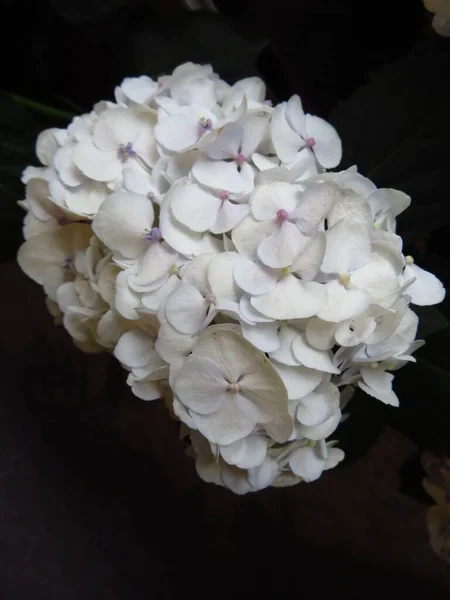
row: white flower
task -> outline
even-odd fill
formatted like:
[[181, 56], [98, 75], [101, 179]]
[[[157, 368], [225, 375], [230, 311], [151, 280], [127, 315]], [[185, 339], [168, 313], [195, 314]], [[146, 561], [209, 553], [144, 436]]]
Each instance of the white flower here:
[[212, 111], [199, 105], [181, 106], [166, 99], [161, 98], [159, 102], [166, 113], [166, 117], [160, 113], [158, 121], [155, 127], [155, 136], [158, 143], [168, 152], [182, 152], [195, 147], [201, 142], [204, 136], [213, 130], [217, 123], [217, 117]]
[[251, 115], [239, 121], [226, 124], [220, 131], [215, 139], [205, 147], [206, 156], [202, 157], [194, 163], [192, 170], [192, 177], [202, 185], [219, 190], [225, 190], [230, 193], [243, 195], [250, 192], [253, 188], [254, 178], [254, 171], [249, 162], [253, 154], [264, 140], [268, 125], [267, 118]]
[[313, 446], [308, 445], [296, 449], [289, 455], [289, 466], [294, 474], [307, 482], [315, 481], [319, 478], [323, 471], [334, 467], [344, 459], [344, 452], [337, 448], [331, 447], [321, 444], [317, 444]]
[[249, 212], [248, 205], [230, 200], [230, 193], [222, 189], [214, 194], [194, 183], [186, 183], [177, 187], [172, 196], [171, 205], [171, 212], [177, 221], [192, 231], [199, 233], [209, 231], [215, 234], [227, 232], [231, 230], [239, 224]]
[[20, 267], [31, 279], [43, 286], [46, 293], [52, 300], [56, 300], [57, 289], [63, 283], [74, 279], [75, 275], [73, 264], [77, 251], [86, 248], [92, 235], [92, 230], [88, 225], [80, 224], [70, 224], [55, 231], [31, 237], [19, 248], [17, 259]]
[[264, 82], [258, 77], [249, 77], [236, 82], [229, 90], [224, 99], [222, 106], [223, 111], [225, 115], [229, 115], [236, 111], [245, 99], [249, 109], [253, 109], [260, 108], [264, 101], [266, 92], [266, 87]]
[[232, 234], [233, 242], [240, 253], [249, 258], [259, 258], [264, 265], [273, 268], [281, 268], [291, 266], [297, 257], [305, 250], [336, 199], [337, 193], [333, 186], [327, 185], [321, 185], [308, 190], [304, 190], [298, 186], [283, 182], [275, 182], [258, 186], [254, 191], [250, 199], [250, 205], [251, 215], [235, 228]]
[[165, 303], [165, 316], [170, 325], [178, 332], [184, 334], [194, 334], [205, 328], [213, 319], [219, 310], [238, 312], [239, 291], [233, 280], [233, 268], [239, 258], [238, 254], [234, 252], [225, 252], [217, 255], [211, 254], [204, 254], [196, 258], [186, 266], [183, 272], [180, 285], [170, 294]]
[[260, 466], [266, 458], [268, 446], [268, 440], [267, 436], [261, 433], [254, 433], [231, 444], [220, 446], [213, 444], [212, 449], [215, 454], [220, 453], [220, 455], [230, 466], [236, 466], [241, 469], [251, 469]]
[[235, 467], [228, 464], [221, 458], [216, 457], [211, 450], [211, 447], [206, 438], [196, 431], [192, 431], [190, 437], [195, 455], [197, 472], [204, 481], [225, 487], [237, 494], [241, 495], [263, 489], [271, 485], [275, 480], [279, 473], [277, 462], [270, 457], [266, 457], [262, 463], [256, 467], [250, 468], [248, 470]]
[[148, 168], [154, 165], [156, 161], [156, 147], [153, 129], [154, 123], [154, 115], [148, 111], [142, 111], [118, 107], [120, 108], [110, 108], [102, 112], [95, 124], [92, 135], [92, 139], [83, 140], [76, 145], [73, 154], [73, 160], [82, 173], [95, 181], [110, 182], [120, 178], [124, 167], [132, 166], [134, 168]]
[[154, 217], [153, 203], [146, 197], [124, 192], [118, 192], [109, 196], [102, 204], [94, 218], [92, 224], [93, 230], [103, 243], [124, 258], [133, 259], [140, 257], [148, 248], [151, 243], [159, 243], [162, 234], [159, 229], [153, 227]]
[[156, 81], [145, 75], [138, 77], [128, 77], [124, 79], [120, 85], [115, 88], [115, 96], [116, 100], [119, 104], [123, 104], [131, 106], [140, 105], [149, 106], [154, 97], [161, 92], [161, 87]]
[[[292, 422], [287, 411], [287, 394], [283, 383], [270, 363], [263, 353], [255, 351], [254, 347], [235, 331], [217, 326], [208, 329], [200, 335], [191, 354], [171, 376], [171, 386], [178, 401], [189, 413], [190, 418], [197, 428], [210, 442], [222, 445], [230, 444], [247, 436], [257, 424], [263, 425], [272, 437], [280, 442], [286, 441], [292, 431]], [[177, 414], [177, 404], [173, 406]], [[178, 414], [182, 420], [184, 415]]]
[[293, 439], [300, 439], [304, 438], [317, 441], [326, 438], [334, 432], [338, 425], [341, 418], [340, 401], [340, 394], [338, 388], [334, 385], [330, 383], [323, 383], [315, 389], [315, 391], [297, 400], [289, 400], [289, 411], [294, 421], [294, 426]]
[[358, 381], [358, 386], [369, 395], [372, 396], [386, 404], [394, 406], [399, 406], [399, 400], [392, 388], [392, 382], [394, 378], [393, 374], [388, 373], [382, 368], [378, 368], [375, 362], [375, 368], [367, 367], [363, 367], [360, 372], [361, 374], [362, 380]]
[[174, 186], [167, 192], [161, 205], [160, 214], [160, 228], [162, 236], [167, 243], [176, 251], [188, 258], [192, 258], [208, 252], [219, 252], [223, 247], [223, 243], [213, 237], [207, 232], [196, 232], [188, 228], [178, 221], [173, 214], [172, 209], [172, 201], [176, 201], [179, 196], [179, 187], [183, 184], [181, 182]]
[[153, 400], [161, 397], [161, 390], [159, 382], [167, 378], [168, 373], [166, 364], [155, 349], [154, 345], [155, 337], [148, 333], [139, 329], [133, 329], [123, 334], [114, 350], [114, 356], [131, 372], [127, 382], [131, 387], [134, 394], [140, 398], [146, 400]]
[[23, 228], [25, 240], [18, 253], [18, 262], [27, 275], [43, 286], [49, 311], [67, 330], [77, 346], [87, 352], [111, 351], [128, 372], [127, 383], [138, 398], [149, 401], [162, 399], [170, 415], [180, 421], [180, 437], [191, 440], [187, 452], [195, 458], [198, 476], [239, 494], [317, 480], [323, 471], [337, 465], [345, 456], [329, 438], [347, 416], [341, 412], [357, 387], [386, 405], [399, 406], [393, 385], [395, 371], [416, 360], [412, 354], [425, 342], [416, 339], [418, 318], [408, 305], [432, 305], [446, 297], [442, 282], [403, 255], [403, 240], [396, 233], [396, 218], [412, 201], [404, 192], [378, 188], [353, 167], [341, 172], [325, 172], [339, 163], [342, 152], [340, 138], [330, 123], [304, 112], [298, 95], [276, 106], [265, 100], [265, 83], [255, 76], [227, 85], [209, 66], [187, 62], [155, 80], [147, 76], [125, 78], [115, 90], [116, 103], [102, 100], [88, 113], [74, 118], [66, 129], [51, 128], [39, 134], [35, 150], [42, 167], [27, 167], [21, 175], [27, 194], [18, 203], [26, 212]]
[[339, 163], [342, 156], [342, 147], [340, 139], [334, 127], [319, 117], [304, 113], [299, 96], [294, 95], [288, 102], [279, 104], [273, 111], [271, 125], [271, 138], [277, 154], [283, 163], [290, 163], [295, 161], [298, 152], [305, 148], [309, 148], [314, 154], [319, 164], [325, 168], [335, 168]]
[[303, 281], [290, 268], [280, 269], [270, 269], [259, 263], [246, 259], [241, 258], [236, 264], [233, 270], [233, 276], [237, 285], [250, 296], [250, 306], [263, 316], [262, 322], [269, 320], [282, 320], [306, 318], [316, 314], [325, 306], [327, 299], [326, 285], [311, 281]]
[[421, 268], [415, 264], [412, 257], [408, 256], [405, 259], [405, 266], [402, 274], [401, 281], [405, 283], [413, 281], [407, 288], [407, 293], [410, 297], [413, 304], [424, 306], [433, 305], [442, 302], [445, 297], [446, 291], [439, 279], [433, 274]]

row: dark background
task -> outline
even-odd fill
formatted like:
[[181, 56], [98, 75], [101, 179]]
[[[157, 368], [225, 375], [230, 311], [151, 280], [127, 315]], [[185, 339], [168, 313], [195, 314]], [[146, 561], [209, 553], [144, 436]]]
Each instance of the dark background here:
[[299, 92], [307, 110], [328, 118], [337, 127], [344, 144], [343, 168], [355, 163], [380, 186], [400, 188], [413, 196], [413, 205], [398, 221], [407, 252], [449, 284], [450, 166], [450, 42], [434, 34], [421, 0], [383, 0], [369, 4], [354, 0], [279, 0], [274, 3], [216, 0], [220, 14], [186, 12], [178, 1], [84, 0], [2, 0], [0, 21], [2, 69], [0, 101], [0, 247], [2, 366], [0, 409], [0, 598], [7, 600], [41, 598], [48, 600], [138, 600], [142, 598], [268, 598], [277, 595], [348, 595], [352, 598], [406, 597], [415, 598], [448, 598], [449, 568], [434, 556], [428, 544], [425, 517], [427, 498], [419, 486], [423, 476], [418, 457], [423, 450], [450, 453], [448, 301], [438, 308], [421, 309], [421, 333], [429, 343], [418, 355], [418, 364], [401, 370], [395, 380], [402, 407], [396, 411], [359, 394], [348, 408], [352, 416], [336, 435], [349, 455], [345, 465], [325, 475], [319, 482], [285, 490], [269, 490], [242, 498], [199, 481], [178, 440], [177, 428], [158, 403], [143, 403], [126, 390], [124, 372], [107, 356], [86, 356], [74, 348], [64, 329], [54, 327], [45, 309], [41, 291], [21, 274], [13, 262], [20, 240], [21, 212], [15, 203], [24, 193], [18, 178], [25, 165], [33, 163], [33, 143], [38, 132], [47, 126], [66, 126], [71, 114], [88, 110], [96, 100], [112, 98], [114, 86], [125, 76], [162, 73], [185, 61], [208, 62], [229, 82], [258, 72], [265, 79], [275, 102]]

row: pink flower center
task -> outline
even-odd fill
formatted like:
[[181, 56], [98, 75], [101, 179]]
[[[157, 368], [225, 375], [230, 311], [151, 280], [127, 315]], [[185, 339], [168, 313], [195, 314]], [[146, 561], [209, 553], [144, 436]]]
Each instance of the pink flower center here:
[[287, 219], [288, 215], [287, 211], [284, 209], [279, 209], [277, 213], [277, 219], [281, 221], [283, 221]]
[[315, 138], [311, 137], [310, 137], [305, 140], [307, 145], [312, 148], [316, 143], [316, 142]]
[[225, 201], [229, 199], [229, 193], [225, 190], [220, 190], [219, 194], [219, 198], [223, 201]]
[[247, 160], [245, 156], [242, 152], [240, 152], [235, 156], [235, 160], [236, 162], [239, 166], [243, 164]]

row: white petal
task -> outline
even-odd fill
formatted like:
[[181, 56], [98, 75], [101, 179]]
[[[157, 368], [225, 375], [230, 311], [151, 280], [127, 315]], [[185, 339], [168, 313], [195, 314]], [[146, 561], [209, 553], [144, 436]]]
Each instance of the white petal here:
[[128, 99], [138, 104], [147, 104], [157, 92], [159, 88], [158, 83], [147, 76], [144, 75], [139, 77], [128, 77], [123, 80], [120, 86], [120, 88]]
[[130, 368], [145, 367], [150, 361], [155, 352], [154, 347], [154, 340], [146, 333], [138, 329], [134, 329], [125, 333], [120, 339], [114, 350], [114, 356], [123, 364]]
[[170, 209], [171, 196], [176, 188], [172, 188], [166, 195], [161, 205], [160, 216], [160, 220], [159, 224], [163, 238], [174, 250], [187, 257], [191, 258], [201, 252], [203, 242], [203, 238], [200, 233], [196, 233], [185, 227], [174, 218]]
[[254, 404], [240, 394], [234, 394], [232, 400], [224, 400], [215, 413], [206, 416], [197, 414], [195, 416], [195, 422], [198, 429], [211, 443], [225, 445], [233, 443], [247, 436], [253, 429], [257, 423], [259, 418], [259, 413]]
[[403, 281], [407, 281], [415, 277], [415, 281], [407, 288], [407, 293], [411, 298], [411, 303], [421, 306], [427, 306], [439, 303], [445, 298], [446, 291], [443, 285], [435, 275], [421, 268], [415, 264], [406, 265], [403, 274]]
[[36, 141], [36, 154], [39, 160], [43, 165], [47, 166], [51, 165], [55, 154], [59, 147], [59, 145], [55, 136], [56, 132], [59, 131], [55, 128], [42, 131], [39, 135]]
[[167, 299], [165, 307], [166, 317], [170, 325], [180, 333], [187, 334], [194, 334], [200, 330], [207, 314], [208, 308], [208, 303], [197, 288], [188, 283], [182, 283]]
[[225, 115], [228, 115], [238, 108], [245, 97], [248, 101], [263, 102], [265, 97], [266, 89], [265, 83], [258, 77], [249, 77], [238, 81], [232, 86], [224, 100], [223, 105], [223, 110]]
[[193, 411], [202, 415], [210, 415], [220, 409], [221, 404], [227, 402], [227, 388], [228, 384], [225, 380], [219, 368], [211, 361], [204, 358], [200, 359], [191, 355], [186, 361], [174, 380], [173, 389], [179, 400], [186, 406]]
[[257, 296], [269, 292], [274, 286], [278, 278], [278, 272], [272, 270], [265, 266], [245, 258], [240, 258], [234, 266], [233, 271], [234, 280], [241, 289], [250, 294]]
[[106, 182], [113, 181], [119, 178], [122, 171], [123, 165], [119, 158], [116, 150], [108, 151], [102, 151], [96, 148], [91, 140], [87, 139], [77, 144], [73, 152], [73, 159], [76, 165], [84, 175], [97, 181]]
[[259, 466], [250, 470], [248, 474], [248, 481], [254, 490], [260, 490], [272, 485], [279, 473], [278, 464], [274, 459], [267, 457], [265, 461]]
[[319, 271], [325, 254], [326, 244], [326, 236], [324, 232], [319, 232], [313, 237], [304, 250], [295, 260], [291, 267], [291, 271], [299, 275], [304, 280], [311, 281], [316, 277]]
[[194, 164], [192, 168], [192, 175], [196, 181], [203, 185], [214, 189], [225, 190], [233, 194], [243, 194], [249, 192], [253, 186], [254, 174], [252, 168], [246, 163], [242, 164], [239, 171], [238, 166], [234, 161], [230, 162], [212, 160], [205, 157], [200, 157]]
[[247, 258], [254, 260], [257, 258], [257, 250], [260, 244], [265, 238], [267, 236], [276, 231], [278, 227], [276, 223], [272, 221], [265, 221], [259, 222], [249, 215], [232, 231], [231, 237], [239, 253]]
[[308, 320], [305, 332], [308, 343], [312, 346], [320, 350], [329, 350], [335, 345], [335, 341], [334, 337], [336, 329], [336, 324], [331, 322], [325, 321], [317, 317], [313, 317]]
[[241, 460], [245, 458], [246, 453], [247, 449], [247, 438], [243, 438], [233, 443], [228, 445], [220, 446], [220, 453], [222, 457], [228, 464], [233, 465], [238, 464]]
[[246, 451], [243, 457], [240, 458], [236, 464], [238, 464], [239, 468], [246, 469], [252, 469], [262, 464], [266, 456], [268, 442], [265, 438], [259, 435], [251, 435], [246, 438]]
[[304, 113], [300, 97], [297, 95], [293, 95], [289, 100], [286, 105], [286, 119], [292, 130], [299, 134], [300, 136], [305, 137], [305, 113]]
[[242, 121], [244, 129], [244, 133], [241, 147], [241, 151], [245, 157], [250, 157], [256, 151], [265, 137], [268, 127], [268, 119], [264, 116], [254, 115], [248, 114]]
[[64, 201], [64, 205], [74, 214], [92, 216], [96, 214], [102, 203], [106, 198], [108, 194], [108, 189], [103, 183], [97, 182], [89, 182], [73, 188], [65, 188], [59, 181], [55, 180], [49, 183], [49, 187], [51, 194], [59, 203]]
[[341, 220], [345, 220], [348, 224], [353, 223], [360, 224], [367, 228], [369, 232], [373, 229], [373, 219], [368, 202], [361, 196], [354, 193], [347, 193], [337, 198], [336, 202], [327, 216], [327, 223], [329, 228], [333, 227], [338, 222]]
[[314, 393], [314, 392], [300, 399], [296, 411], [296, 416], [300, 423], [307, 426], [313, 426], [321, 424], [325, 422], [333, 415], [337, 407], [328, 393]]
[[326, 302], [327, 294], [326, 287], [320, 284], [313, 282], [303, 282], [292, 276], [287, 276], [280, 280], [272, 291], [266, 294], [251, 299], [251, 303], [254, 308], [266, 316], [274, 319], [283, 320], [302, 318], [306, 318], [314, 315], [321, 311]]
[[277, 371], [288, 391], [288, 400], [298, 400], [313, 392], [322, 381], [324, 376], [324, 374], [319, 371], [299, 366], [289, 366], [273, 361], [273, 365]]
[[317, 425], [309, 426], [300, 424], [296, 424], [296, 430], [298, 434], [310, 440], [319, 441], [331, 435], [337, 428], [341, 420], [341, 412], [339, 408], [337, 408], [335, 413], [327, 420], [323, 423]]
[[407, 309], [400, 323], [391, 336], [381, 343], [368, 345], [367, 352], [368, 356], [375, 360], [385, 360], [397, 354], [402, 354], [406, 352], [414, 340], [416, 336], [418, 325], [418, 317], [412, 310]]
[[155, 136], [158, 143], [168, 150], [174, 152], [181, 152], [185, 150], [196, 143], [199, 137], [198, 123], [192, 118], [187, 115], [181, 114], [171, 115], [160, 120], [155, 127]]
[[153, 291], [143, 294], [141, 300], [144, 307], [153, 312], [157, 313], [163, 306], [166, 300], [173, 291], [180, 285], [180, 281], [177, 276], [170, 276], [161, 286]]
[[369, 237], [367, 231], [362, 225], [356, 224], [349, 224], [342, 220], [333, 227], [327, 231], [327, 238], [326, 251], [322, 266], [322, 272], [327, 273], [342, 274], [349, 273], [365, 265], [370, 260], [371, 246]]
[[273, 320], [266, 317], [254, 309], [251, 304], [249, 296], [242, 296], [239, 305], [239, 311], [242, 318], [245, 322], [250, 324], [265, 323], [270, 322]]
[[183, 225], [195, 232], [203, 232], [211, 229], [216, 221], [221, 204], [221, 200], [217, 197], [207, 192], [197, 185], [198, 184], [189, 184], [176, 186], [173, 190], [171, 196], [171, 210], [174, 217]]
[[358, 382], [359, 387], [365, 392], [386, 404], [394, 406], [399, 406], [398, 398], [392, 389], [392, 383], [394, 376], [380, 368], [375, 369], [369, 368], [362, 368], [361, 372], [364, 382]]
[[304, 233], [309, 233], [315, 230], [324, 219], [340, 195], [339, 190], [334, 186], [326, 183], [312, 188], [306, 189], [300, 196], [300, 202], [298, 207], [292, 216], [295, 220], [297, 227]]
[[193, 75], [179, 80], [172, 83], [170, 92], [173, 99], [181, 105], [190, 105], [194, 104], [208, 108], [212, 108], [216, 106], [215, 86], [213, 81], [203, 75]]
[[220, 300], [229, 300], [233, 302], [239, 302], [241, 293], [235, 282], [233, 276], [234, 268], [240, 259], [239, 253], [233, 252], [224, 252], [214, 257], [209, 264], [207, 277], [212, 294], [216, 297], [216, 302]]
[[113, 250], [118, 251], [126, 258], [136, 258], [142, 254], [146, 247], [145, 230], [150, 230], [153, 224], [154, 214], [153, 206], [150, 200], [144, 197], [124, 192], [118, 192], [108, 197], [103, 203], [94, 218], [92, 225], [94, 232], [105, 244]]
[[298, 151], [304, 144], [304, 140], [296, 133], [292, 129], [289, 125], [286, 119], [286, 103], [281, 103], [274, 108], [271, 121], [271, 139], [277, 155], [282, 162], [288, 163], [294, 160]]
[[139, 316], [136, 310], [140, 305], [140, 296], [129, 288], [127, 274], [123, 271], [117, 274], [115, 285], [116, 283], [115, 306], [116, 310], [126, 319], [134, 320], [138, 320]]
[[289, 214], [293, 212], [299, 204], [301, 196], [300, 190], [294, 186], [288, 183], [278, 181], [262, 185], [256, 188], [252, 194], [250, 200], [250, 206], [252, 214], [257, 221], [263, 221], [269, 219], [276, 219], [278, 210], [283, 209]]
[[336, 368], [329, 353], [324, 350], [319, 350], [313, 347], [307, 342], [305, 334], [301, 334], [299, 333], [292, 342], [292, 350], [296, 359], [304, 366], [330, 373], [338, 374], [340, 370]]
[[170, 364], [189, 355], [195, 343], [195, 338], [188, 335], [180, 334], [167, 323], [161, 325], [158, 333], [158, 337], [155, 343], [155, 348], [157, 351], [166, 362]]
[[245, 322], [241, 322], [241, 328], [244, 337], [257, 348], [263, 352], [267, 353], [276, 351], [279, 347], [278, 334], [278, 322], [262, 323], [257, 323], [253, 325], [249, 325]]
[[139, 398], [146, 401], [152, 401], [161, 398], [161, 390], [160, 386], [158, 382], [144, 381], [140, 382], [133, 383], [132, 390], [133, 394]]
[[330, 169], [335, 167], [340, 163], [342, 156], [342, 144], [338, 134], [332, 125], [318, 117], [307, 114], [305, 118], [305, 127], [307, 138], [313, 138], [316, 142], [313, 148], [314, 153], [318, 161], [323, 168]]
[[399, 285], [395, 268], [390, 262], [378, 254], [373, 253], [369, 262], [361, 268], [354, 271], [351, 277], [351, 286], [366, 290], [370, 295], [371, 301], [374, 305], [380, 303], [385, 299], [394, 295], [398, 289]]
[[292, 351], [292, 343], [299, 331], [294, 326], [283, 324], [279, 326], [279, 333], [278, 337], [279, 341], [279, 348], [270, 354], [270, 358], [285, 365], [295, 366], [299, 364]]
[[302, 234], [294, 224], [289, 222], [284, 222], [276, 231], [264, 239], [259, 246], [257, 252], [258, 258], [267, 266], [273, 268], [282, 268], [291, 265], [299, 254], [304, 251], [311, 239]]
[[124, 188], [128, 191], [142, 196], [146, 196], [153, 191], [153, 187], [151, 181], [151, 176], [147, 173], [142, 172], [135, 169], [129, 168], [124, 168], [122, 173], [123, 179], [123, 184]]
[[311, 448], [306, 446], [295, 450], [290, 456], [289, 465], [293, 473], [307, 482], [311, 482], [317, 480], [322, 473], [324, 465], [324, 461], [320, 458], [314, 448]]
[[326, 284], [325, 285], [327, 292], [327, 299], [325, 305], [318, 311], [317, 316], [325, 321], [329, 321], [333, 323], [337, 323], [354, 318], [363, 313], [369, 305], [370, 301], [370, 296], [365, 290], [353, 289], [351, 288], [347, 290], [344, 285], [341, 285], [337, 279]]
[[375, 319], [372, 317], [361, 317], [351, 321], [346, 321], [338, 325], [336, 329], [335, 338], [337, 343], [342, 346], [355, 346], [361, 343], [366, 342], [370, 335], [375, 329], [377, 325]]
[[225, 200], [221, 205], [217, 214], [216, 221], [210, 231], [214, 234], [218, 234], [227, 232], [233, 229], [242, 222], [249, 212], [249, 207], [245, 204], [238, 204]]
[[86, 178], [76, 166], [73, 161], [73, 145], [67, 145], [57, 150], [55, 154], [53, 162], [55, 168], [64, 184], [70, 186], [76, 186], [85, 182]]
[[238, 154], [243, 141], [244, 134], [244, 130], [241, 124], [235, 123], [229, 123], [224, 126], [214, 141], [207, 146], [206, 151], [207, 155], [214, 160], [221, 160], [233, 158]]
[[124, 108], [110, 108], [101, 113], [95, 125], [93, 133], [93, 142], [98, 149], [104, 151], [117, 151], [121, 144], [133, 143], [138, 136], [139, 132], [143, 125], [138, 113], [130, 109]]

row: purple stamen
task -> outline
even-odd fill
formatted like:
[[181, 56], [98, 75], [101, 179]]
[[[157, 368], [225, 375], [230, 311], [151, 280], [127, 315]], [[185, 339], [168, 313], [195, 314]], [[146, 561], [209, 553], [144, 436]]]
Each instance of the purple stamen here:
[[315, 138], [311, 137], [310, 137], [305, 140], [305, 141], [308, 146], [312, 148], [316, 143], [316, 142]]
[[243, 164], [247, 160], [245, 155], [241, 152], [239, 152], [235, 157], [235, 161], [239, 166]]
[[68, 270], [72, 271], [73, 269], [73, 257], [66, 257], [64, 261], [63, 269]]
[[155, 227], [150, 230], [146, 229], [145, 231], [144, 238], [148, 241], [156, 242], [154, 241], [160, 241], [162, 237], [161, 231], [159, 228]]
[[213, 125], [213, 124], [211, 119], [201, 118], [198, 123], [198, 135], [202, 135], [211, 130]]
[[133, 150], [131, 142], [130, 142], [125, 145], [121, 145], [118, 151], [118, 155], [119, 159], [123, 162], [126, 162], [130, 157], [134, 157], [137, 153]]
[[279, 209], [277, 212], [277, 219], [281, 221], [283, 221], [287, 219], [288, 215], [287, 211], [284, 209]]

